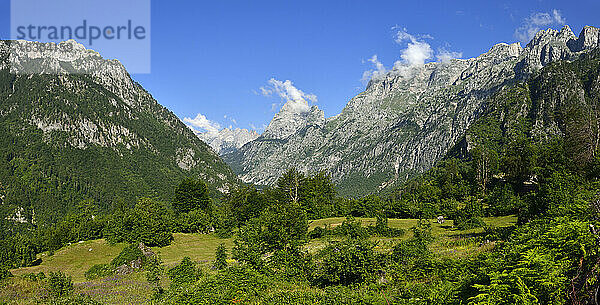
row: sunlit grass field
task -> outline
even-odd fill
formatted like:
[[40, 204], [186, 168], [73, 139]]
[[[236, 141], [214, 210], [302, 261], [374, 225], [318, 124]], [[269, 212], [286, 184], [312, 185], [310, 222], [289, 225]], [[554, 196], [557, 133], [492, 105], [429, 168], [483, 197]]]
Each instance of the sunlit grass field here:
[[[122, 244], [111, 245], [103, 239], [72, 244], [61, 249], [50, 256], [46, 253], [39, 256], [43, 262], [36, 266], [11, 270], [13, 277], [0, 283], [0, 304], [37, 304], [47, 293], [43, 281], [32, 281], [22, 276], [27, 274], [43, 272], [47, 275], [51, 271], [62, 271], [72, 277], [76, 293], [88, 294], [97, 300], [107, 304], [148, 304], [151, 289], [146, 280], [144, 272], [125, 275], [118, 275], [90, 281], [86, 280], [84, 274], [92, 265], [108, 263], [117, 256], [126, 245]], [[162, 248], [153, 248], [160, 256], [166, 268], [173, 267], [186, 256], [208, 268], [213, 264], [216, 248], [223, 242], [230, 255], [233, 244], [233, 238], [222, 239], [213, 234], [188, 234], [176, 233], [172, 244]], [[474, 237], [484, 232], [482, 228], [462, 231], [453, 228], [453, 222], [449, 219], [442, 225], [430, 219], [435, 240], [430, 246], [431, 250], [440, 255], [451, 257], [460, 257], [491, 249], [495, 243], [480, 244], [480, 240]], [[371, 240], [377, 243], [377, 249], [382, 252], [389, 251], [395, 244], [412, 236], [410, 229], [416, 225], [418, 220], [414, 219], [389, 219], [388, 223], [390, 227], [404, 229], [407, 233], [400, 237], [393, 238], [371, 237]], [[504, 217], [483, 218], [487, 226], [498, 227], [510, 226], [516, 222], [516, 216], [506, 216]], [[309, 231], [318, 226], [327, 226], [334, 227], [341, 224], [346, 218], [339, 217], [310, 221]], [[340, 238], [328, 237], [313, 240], [305, 246], [306, 250], [313, 253], [326, 246], [328, 242]], [[376, 224], [375, 218], [358, 218], [364, 226]]]

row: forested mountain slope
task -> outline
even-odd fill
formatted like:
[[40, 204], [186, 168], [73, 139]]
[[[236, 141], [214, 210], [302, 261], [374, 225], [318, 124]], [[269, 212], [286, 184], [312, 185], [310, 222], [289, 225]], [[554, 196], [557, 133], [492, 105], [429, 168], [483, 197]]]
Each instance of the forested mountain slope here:
[[185, 177], [196, 177], [204, 180], [215, 190], [224, 190], [238, 181], [229, 167], [203, 142], [171, 112], [162, 106], [132, 78], [118, 61], [104, 59], [97, 53], [73, 41], [64, 42], [59, 45], [20, 41], [0, 41], [0, 219], [13, 223], [49, 223], [60, 217], [71, 207], [83, 199], [92, 199], [103, 209], [116, 202], [135, 202], [137, 197], [147, 196], [171, 200], [174, 187]]

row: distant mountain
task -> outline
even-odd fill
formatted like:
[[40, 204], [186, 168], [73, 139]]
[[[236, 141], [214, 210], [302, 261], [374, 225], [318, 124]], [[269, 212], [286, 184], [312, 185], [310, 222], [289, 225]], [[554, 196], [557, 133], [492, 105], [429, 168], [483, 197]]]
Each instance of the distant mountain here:
[[54, 221], [81, 200], [92, 199], [106, 210], [115, 202], [134, 202], [138, 196], [148, 196], [170, 201], [175, 186], [185, 177], [196, 177], [205, 180], [215, 192], [224, 191], [239, 181], [227, 164], [170, 111], [162, 106], [130, 76], [117, 60], [105, 60], [96, 52], [88, 50], [74, 41], [63, 42], [58, 45], [21, 41], [0, 41], [0, 177], [1, 219], [16, 219], [20, 222], [44, 224]]
[[[309, 112], [299, 113], [292, 111], [292, 107], [284, 106], [261, 136], [236, 151], [223, 157], [245, 182], [271, 186], [288, 167], [295, 167], [304, 172], [326, 171], [331, 174], [341, 193], [348, 195], [360, 195], [387, 189], [412, 176], [428, 169], [464, 141], [468, 130], [493, 104], [497, 95], [533, 77], [542, 68], [553, 62], [574, 60], [598, 47], [600, 43], [600, 29], [593, 27], [585, 27], [577, 38], [569, 27], [565, 26], [561, 31], [549, 29], [539, 32], [524, 49], [518, 44], [497, 44], [487, 52], [475, 58], [465, 59], [454, 59], [447, 62], [434, 62], [409, 68], [392, 70], [382, 77], [371, 80], [365, 90], [350, 101], [339, 115], [326, 119], [315, 106]], [[536, 128], [541, 135], [548, 126], [544, 123]]]
[[252, 130], [238, 128], [234, 129], [224, 128], [215, 132], [211, 131], [203, 132], [196, 132], [196, 135], [202, 140], [212, 147], [219, 155], [235, 152], [245, 144], [259, 137], [259, 135], [256, 131]]

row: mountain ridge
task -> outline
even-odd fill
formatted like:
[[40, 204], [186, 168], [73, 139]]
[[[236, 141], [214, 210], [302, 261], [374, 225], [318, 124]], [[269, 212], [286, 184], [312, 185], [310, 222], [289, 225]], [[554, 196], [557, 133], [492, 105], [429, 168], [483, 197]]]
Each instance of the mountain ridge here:
[[395, 69], [379, 78], [372, 79], [365, 90], [350, 100], [339, 115], [327, 119], [324, 126], [307, 124], [298, 128], [297, 132], [274, 141], [268, 137], [262, 136], [224, 157], [244, 182], [267, 185], [273, 184], [278, 176], [290, 166], [305, 172], [325, 171], [331, 174], [342, 194], [363, 195], [378, 189], [385, 189], [415, 174], [425, 171], [457, 144], [468, 128], [484, 110], [491, 97], [503, 88], [530, 78], [533, 73], [552, 62], [563, 60], [572, 60], [581, 54], [598, 47], [598, 28], [585, 26], [579, 37], [575, 36], [569, 26], [564, 26], [560, 31], [551, 29], [541, 31], [523, 48], [517, 43], [510, 44], [502, 43], [496, 44], [487, 52], [477, 57], [468, 59], [454, 59], [447, 63], [434, 62], [406, 69]]
[[173, 113], [161, 105], [129, 75], [123, 66], [116, 60], [105, 60], [98, 54], [73, 41], [56, 44], [21, 41], [0, 41], [0, 144], [0, 185], [7, 189], [0, 211], [3, 220], [18, 214], [30, 223], [50, 223], [81, 200], [92, 199], [104, 210], [119, 201], [134, 202], [139, 197], [156, 197], [166, 201], [171, 199], [174, 187], [185, 177], [195, 177], [205, 180], [214, 192], [225, 191], [240, 182], [231, 170], [207, 144], [203, 142]]

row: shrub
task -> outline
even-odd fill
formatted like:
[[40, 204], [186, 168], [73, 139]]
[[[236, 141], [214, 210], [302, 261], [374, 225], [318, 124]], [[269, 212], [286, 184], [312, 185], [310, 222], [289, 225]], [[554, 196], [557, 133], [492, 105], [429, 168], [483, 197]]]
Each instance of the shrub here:
[[351, 217], [347, 217], [342, 223], [342, 224], [336, 227], [332, 230], [332, 234], [340, 236], [345, 236], [349, 238], [354, 238], [363, 239], [368, 237], [369, 233], [366, 228], [362, 227], [360, 220], [356, 220], [355, 218]]
[[321, 238], [327, 235], [328, 234], [328, 230], [322, 227], [317, 226], [312, 230], [309, 233], [309, 238], [312, 239]]
[[454, 220], [454, 224], [458, 229], [463, 230], [477, 228], [485, 226], [485, 224], [481, 218], [479, 218], [483, 216], [483, 207], [481, 202], [477, 198], [471, 197], [467, 199], [466, 205], [463, 208], [459, 210]]
[[214, 268], [220, 270], [225, 269], [227, 266], [227, 260], [226, 262], [227, 256], [226, 249], [224, 244], [220, 244], [217, 248], [216, 250]]
[[413, 232], [413, 238], [418, 241], [427, 244], [433, 241], [434, 238], [431, 231], [431, 224], [428, 220], [424, 220], [420, 219], [415, 227], [411, 228]]
[[188, 179], [184, 179], [175, 190], [175, 197], [173, 203], [174, 210], [178, 213], [187, 213], [191, 211], [199, 209], [204, 210], [209, 210], [211, 207], [211, 202], [208, 188], [205, 182], [201, 180]]
[[177, 287], [180, 287], [186, 284], [192, 283], [200, 279], [201, 275], [201, 271], [196, 267], [194, 261], [193, 263], [189, 257], [184, 257], [180, 264], [173, 268], [168, 271], [168, 274], [171, 281], [171, 288], [173, 289]]
[[320, 268], [316, 271], [315, 280], [317, 284], [326, 286], [329, 285], [348, 285], [363, 282], [377, 273], [379, 266], [378, 264], [379, 260], [373, 249], [376, 246], [372, 243], [364, 240], [353, 240], [349, 239], [338, 243], [333, 243], [329, 245], [319, 253], [317, 257], [320, 261]]
[[370, 235], [375, 235], [383, 237], [397, 237], [405, 235], [405, 230], [397, 228], [390, 228], [388, 225], [388, 219], [384, 211], [377, 213], [376, 218], [376, 225], [367, 227]]
[[249, 304], [251, 299], [255, 298], [259, 293], [266, 290], [268, 286], [268, 278], [256, 271], [239, 266], [233, 266], [223, 271], [216, 274], [204, 277], [199, 281], [182, 289], [170, 290], [166, 296], [162, 299], [164, 304], [204, 304], [208, 305], [217, 304]]
[[163, 203], [153, 199], [145, 198], [141, 198], [132, 209], [115, 211], [111, 216], [105, 232], [108, 241], [112, 243], [125, 242], [133, 243], [142, 242], [149, 246], [157, 246], [161, 247], [169, 245], [173, 239], [172, 230], [172, 225], [173, 221], [172, 214]]
[[127, 264], [138, 259], [142, 260], [142, 267], [146, 262], [146, 258], [137, 245], [131, 244], [123, 249], [118, 256], [111, 261], [111, 266], [116, 267]]
[[212, 223], [211, 215], [205, 211], [201, 210], [194, 210], [186, 213], [182, 213], [178, 215], [178, 220], [175, 229], [177, 232], [188, 233], [208, 233]]
[[401, 242], [394, 247], [392, 253], [392, 259], [397, 262], [402, 263], [406, 263], [409, 261], [417, 259], [425, 259], [429, 258], [432, 254], [428, 248], [426, 243], [422, 241], [413, 238], [409, 240]]
[[41, 272], [37, 274], [35, 273], [31, 273], [23, 274], [22, 277], [31, 281], [36, 281], [45, 279], [45, 274], [42, 272]]
[[71, 294], [73, 290], [73, 283], [70, 276], [67, 275], [60, 271], [56, 272], [50, 272], [48, 279], [48, 285], [49, 291], [51, 296], [56, 297], [61, 297], [66, 296]]
[[484, 227], [486, 225], [482, 218], [475, 217], [471, 217], [473, 218], [463, 219], [459, 220], [461, 221], [456, 221], [457, 223], [456, 227], [460, 230], [467, 230], [471, 229]]
[[9, 268], [3, 267], [5, 266], [0, 266], [0, 280], [2, 280], [6, 278], [11, 277], [12, 275], [8, 269]]
[[158, 253], [150, 257], [147, 262], [147, 269], [146, 278], [149, 283], [152, 287], [153, 291], [153, 298], [157, 299], [161, 296], [163, 292], [163, 288], [160, 284], [161, 275], [164, 269], [162, 262]]
[[312, 256], [305, 252], [298, 247], [285, 248], [287, 249], [276, 250], [269, 258], [267, 266], [269, 267], [269, 271], [273, 272], [285, 279], [289, 281], [296, 279], [302, 280], [307, 279], [314, 268], [313, 267]]
[[524, 204], [520, 199], [515, 193], [509, 183], [501, 186], [496, 187], [488, 197], [487, 200], [489, 206], [488, 211], [489, 215], [494, 216], [502, 216], [506, 215], [515, 214]]
[[85, 278], [89, 280], [93, 279], [106, 277], [111, 275], [114, 273], [114, 269], [112, 265], [108, 264], [96, 264], [89, 268], [85, 273]]

